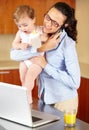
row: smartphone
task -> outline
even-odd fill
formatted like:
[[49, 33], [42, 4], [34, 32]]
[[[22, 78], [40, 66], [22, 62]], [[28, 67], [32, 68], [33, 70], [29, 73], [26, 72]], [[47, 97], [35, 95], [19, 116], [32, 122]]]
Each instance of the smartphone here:
[[63, 26], [54, 33], [47, 34], [49, 35], [49, 37], [55, 36], [54, 35], [58, 34], [58, 33], [63, 31], [64, 26]]
[[61, 28], [57, 30], [54, 34], [55, 35], [58, 33], [63, 31], [63, 29]]

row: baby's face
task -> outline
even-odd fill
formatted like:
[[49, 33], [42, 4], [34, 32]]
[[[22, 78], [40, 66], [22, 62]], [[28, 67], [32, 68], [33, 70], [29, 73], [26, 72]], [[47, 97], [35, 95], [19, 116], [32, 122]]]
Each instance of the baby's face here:
[[35, 17], [34, 19], [32, 19], [27, 16], [23, 16], [25, 17], [21, 17], [18, 22], [19, 23], [16, 23], [17, 26], [19, 30], [20, 30], [25, 33], [29, 34], [30, 33], [34, 30], [35, 24], [34, 26], [35, 21]]

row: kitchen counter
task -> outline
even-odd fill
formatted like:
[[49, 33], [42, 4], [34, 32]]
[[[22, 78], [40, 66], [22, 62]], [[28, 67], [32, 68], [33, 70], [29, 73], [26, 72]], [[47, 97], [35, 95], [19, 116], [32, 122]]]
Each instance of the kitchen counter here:
[[4, 120], [0, 118], [0, 130], [89, 130], [89, 124], [85, 122], [78, 119], [77, 118], [76, 126], [71, 128], [72, 127], [64, 127], [63, 114], [63, 113], [53, 108], [52, 106], [46, 105], [43, 104], [42, 101], [34, 100], [34, 104], [33, 102], [32, 108], [37, 109], [37, 110], [47, 112], [55, 115], [60, 116], [60, 120], [55, 122], [51, 123], [35, 128], [31, 128], [15, 123], [5, 120]]
[[19, 62], [14, 61], [10, 60], [6, 60], [8, 61], [0, 61], [0, 70], [7, 70], [18, 69], [19, 67]]
[[88, 78], [89, 80], [89, 64], [85, 63], [80, 63], [81, 76], [85, 78]]
[[[0, 70], [7, 70], [18, 69], [19, 67], [19, 62], [11, 60], [7, 60], [7, 61], [0, 60]], [[84, 63], [80, 63], [80, 66], [81, 76], [85, 78], [89, 78], [89, 64]]]

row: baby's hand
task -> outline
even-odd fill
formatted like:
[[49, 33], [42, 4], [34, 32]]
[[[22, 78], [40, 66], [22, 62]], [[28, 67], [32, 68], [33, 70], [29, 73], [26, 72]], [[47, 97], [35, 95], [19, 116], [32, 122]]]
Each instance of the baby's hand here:
[[25, 43], [21, 43], [20, 49], [21, 47], [22, 50], [26, 50], [28, 48], [29, 44]]
[[31, 41], [28, 45], [30, 47], [34, 46], [33, 45]]

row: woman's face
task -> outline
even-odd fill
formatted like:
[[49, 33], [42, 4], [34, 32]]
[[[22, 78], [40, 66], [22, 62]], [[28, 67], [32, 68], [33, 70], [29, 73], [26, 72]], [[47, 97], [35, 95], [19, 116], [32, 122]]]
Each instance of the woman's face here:
[[52, 8], [45, 14], [43, 26], [43, 31], [46, 33], [52, 33], [56, 32], [60, 27], [61, 29], [61, 27], [64, 23], [66, 19], [66, 16], [64, 15], [59, 11], [55, 8]]

